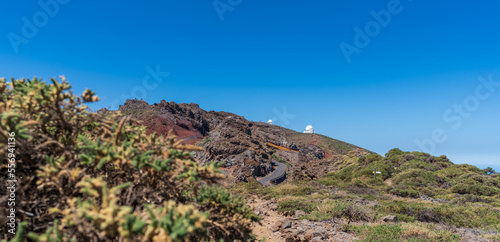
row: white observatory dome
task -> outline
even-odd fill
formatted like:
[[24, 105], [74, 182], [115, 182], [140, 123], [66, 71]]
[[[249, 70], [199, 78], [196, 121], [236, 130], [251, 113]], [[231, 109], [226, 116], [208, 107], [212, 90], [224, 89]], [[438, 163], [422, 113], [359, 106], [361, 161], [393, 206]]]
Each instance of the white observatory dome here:
[[273, 124], [273, 121], [272, 120], [268, 120], [268, 122], [267, 123], [271, 125]]
[[304, 131], [302, 132], [305, 133], [315, 133], [314, 129], [313, 129], [312, 125], [307, 125]]

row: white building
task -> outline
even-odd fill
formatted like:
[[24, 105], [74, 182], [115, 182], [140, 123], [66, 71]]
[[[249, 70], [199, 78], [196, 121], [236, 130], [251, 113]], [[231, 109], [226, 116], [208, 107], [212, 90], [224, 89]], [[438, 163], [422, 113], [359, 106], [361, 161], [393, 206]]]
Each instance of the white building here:
[[271, 125], [273, 125], [273, 121], [272, 120], [268, 120], [268, 122], [267, 123]]
[[302, 132], [305, 133], [315, 133], [315, 132], [312, 126], [311, 125], [307, 125], [304, 131]]

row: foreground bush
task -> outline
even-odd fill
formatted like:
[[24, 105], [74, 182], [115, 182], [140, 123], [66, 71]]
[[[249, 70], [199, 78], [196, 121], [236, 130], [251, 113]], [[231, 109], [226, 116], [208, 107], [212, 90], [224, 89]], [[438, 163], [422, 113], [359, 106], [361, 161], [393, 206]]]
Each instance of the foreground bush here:
[[[27, 236], [34, 241], [68, 241], [73, 240], [86, 241], [204, 241], [224, 239], [252, 240], [250, 224], [260, 219], [245, 204], [241, 198], [232, 195], [215, 185], [223, 178], [216, 164], [200, 166], [189, 152], [201, 149], [194, 146], [186, 145], [172, 137], [159, 137], [154, 133], [146, 136], [145, 127], [132, 125], [135, 121], [117, 112], [90, 113], [84, 103], [99, 101], [92, 91], [87, 90], [80, 96], [72, 95], [70, 86], [62, 76], [62, 82], [53, 79], [51, 85], [39, 79], [6, 81], [0, 78], [0, 153], [2, 164], [6, 164], [8, 135], [15, 133], [16, 176], [22, 186], [16, 188], [16, 207], [18, 223], [17, 240], [24, 240]], [[2, 185], [0, 201], [6, 199], [7, 189]], [[1, 166], [2, 175], [7, 173], [7, 166]], [[2, 225], [0, 232], [7, 235], [6, 227]], [[2, 224], [6, 224], [5, 216], [1, 216]], [[18, 221], [27, 221], [21, 225]]]

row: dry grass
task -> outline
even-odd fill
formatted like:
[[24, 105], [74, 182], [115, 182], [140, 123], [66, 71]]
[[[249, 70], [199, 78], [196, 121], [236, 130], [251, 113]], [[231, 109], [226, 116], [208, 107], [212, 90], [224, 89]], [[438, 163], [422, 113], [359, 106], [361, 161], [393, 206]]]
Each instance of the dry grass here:
[[431, 226], [430, 226], [418, 222], [414, 223], [392, 224], [370, 223], [366, 225], [349, 225], [345, 226], [345, 230], [354, 232], [359, 234], [363, 237], [362, 241], [434, 241], [458, 241], [459, 236], [454, 234], [449, 231], [441, 230], [437, 230]]

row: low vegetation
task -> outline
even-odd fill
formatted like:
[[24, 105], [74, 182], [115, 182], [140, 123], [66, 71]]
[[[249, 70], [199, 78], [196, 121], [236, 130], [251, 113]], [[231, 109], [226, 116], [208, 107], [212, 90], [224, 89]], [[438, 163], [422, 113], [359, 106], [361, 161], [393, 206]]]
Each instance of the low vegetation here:
[[364, 235], [364, 239], [360, 241], [370, 241], [374, 242], [378, 241], [382, 242], [415, 241], [459, 241], [459, 236], [449, 231], [443, 230], [436, 230], [435, 226], [431, 225], [426, 225], [418, 222], [416, 223], [383, 224], [371, 225], [351, 225], [345, 226], [345, 230], [348, 231]]
[[[491, 231], [484, 237], [493, 238], [500, 235], [500, 177], [491, 169], [482, 170], [471, 165], [455, 165], [445, 156], [436, 157], [422, 152], [404, 152], [398, 149], [393, 149], [384, 156], [369, 154], [359, 157], [347, 154], [341, 159], [334, 159], [337, 170], [326, 175], [321, 179], [313, 181], [290, 181], [279, 186], [263, 188], [253, 183], [235, 185], [230, 189], [271, 199], [275, 199], [278, 205], [278, 212], [292, 214], [297, 210], [302, 210], [307, 214], [299, 218], [317, 221], [340, 219], [346, 224], [345, 230], [357, 234], [366, 241], [454, 241], [459, 239], [457, 235], [445, 229], [437, 230], [433, 228], [433, 224], [457, 227], [478, 229], [482, 231]], [[381, 223], [381, 217], [394, 214], [401, 223]], [[374, 174], [375, 167], [382, 174]]]
[[283, 159], [279, 157], [275, 154], [272, 154], [272, 159], [277, 160], [275, 161], [285, 164], [288, 168], [289, 166], [289, 168], [293, 166], [292, 164]]
[[[0, 157], [7, 157], [8, 148], [12, 149], [16, 159], [16, 177], [21, 185], [16, 190], [17, 222], [25, 221], [17, 225], [17, 234], [13, 241], [33, 240], [39, 241], [174, 241], [253, 240], [250, 225], [260, 220], [240, 197], [235, 196], [216, 184], [223, 178], [217, 164], [199, 165], [190, 153], [201, 148], [184, 144], [173, 137], [146, 135], [145, 127], [132, 125], [131, 117], [115, 112], [92, 113], [84, 104], [97, 101], [98, 97], [88, 89], [80, 97], [72, 94], [70, 85], [62, 78], [62, 82], [52, 79], [51, 85], [39, 79], [6, 81], [0, 78]], [[7, 147], [7, 139], [15, 133], [15, 148]], [[1, 165], [2, 174], [7, 174], [7, 165]], [[1, 226], [2, 235], [6, 235], [6, 226]], [[1, 186], [1, 194], [7, 194], [5, 186]]]

